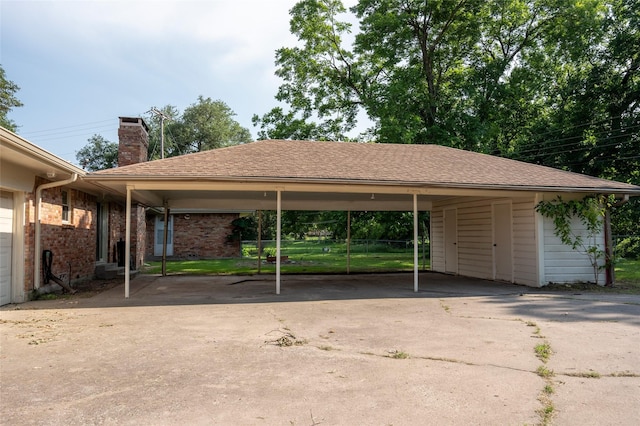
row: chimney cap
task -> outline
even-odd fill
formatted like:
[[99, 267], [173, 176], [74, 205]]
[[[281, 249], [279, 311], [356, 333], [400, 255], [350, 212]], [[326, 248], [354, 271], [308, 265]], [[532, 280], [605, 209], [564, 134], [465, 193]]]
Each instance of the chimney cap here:
[[142, 126], [148, 134], [149, 130], [148, 126], [142, 117], [119, 117], [120, 125], [133, 125], [138, 124]]

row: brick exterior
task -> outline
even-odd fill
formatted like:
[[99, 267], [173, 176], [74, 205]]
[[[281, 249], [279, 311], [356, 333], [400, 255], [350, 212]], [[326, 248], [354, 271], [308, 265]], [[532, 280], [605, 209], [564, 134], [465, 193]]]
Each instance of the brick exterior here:
[[133, 118], [121, 117], [118, 132], [119, 141], [118, 156], [118, 166], [120, 167], [137, 163], [146, 162], [148, 158], [148, 136], [146, 124], [141, 118]]
[[[106, 202], [93, 195], [66, 186], [43, 189], [40, 210], [41, 238], [41, 253], [35, 253], [35, 195], [37, 187], [50, 181], [40, 177], [35, 177], [33, 191], [25, 193], [24, 260], [24, 289], [27, 294], [34, 288], [34, 278], [35, 256], [42, 256], [42, 251], [51, 250], [53, 254], [52, 273], [66, 281], [71, 280], [72, 284], [94, 278], [98, 235], [98, 201], [107, 217], [107, 247], [106, 260], [110, 263], [117, 263], [116, 247], [118, 242], [125, 240], [126, 226], [124, 200]], [[231, 223], [239, 214], [191, 214], [174, 216], [174, 258], [200, 258], [204, 259], [237, 257], [240, 253], [240, 241], [226, 241], [233, 228]], [[121, 118], [119, 154], [119, 166], [147, 161], [148, 137], [146, 125], [142, 119]], [[147, 219], [145, 207], [132, 204], [131, 219], [131, 245], [132, 269], [138, 269], [143, 264], [146, 256], [153, 258], [154, 228], [155, 218], [152, 214]], [[68, 193], [69, 220], [63, 223], [62, 191]], [[40, 269], [40, 273], [41, 285], [45, 285]]]
[[117, 242], [125, 240], [126, 227], [125, 218], [125, 212], [126, 208], [125, 205], [121, 205], [116, 203], [109, 203], [108, 216], [108, 253], [107, 255], [108, 263], [117, 263], [116, 246]]
[[[40, 208], [41, 238], [41, 251], [50, 250], [53, 254], [52, 273], [67, 282], [70, 272], [71, 283], [90, 279], [94, 276], [96, 245], [96, 198], [89, 194], [65, 187], [58, 187], [43, 190]], [[34, 283], [33, 273], [35, 261], [35, 256], [42, 256], [42, 253], [35, 253], [35, 191], [26, 195], [25, 212], [25, 291], [28, 292], [33, 289]], [[69, 196], [70, 216], [70, 223], [62, 223], [62, 190], [67, 191]], [[36, 177], [36, 187], [48, 181]], [[41, 286], [45, 281], [41, 279]]]
[[[238, 218], [239, 214], [229, 213], [213, 213], [209, 214], [199, 213], [173, 215], [173, 259], [209, 259], [238, 257], [240, 253], [240, 241], [228, 241], [227, 237], [232, 233], [233, 228], [232, 221]], [[158, 259], [154, 254], [154, 247], [155, 215], [149, 215], [147, 219], [147, 248], [146, 253], [148, 259]]]

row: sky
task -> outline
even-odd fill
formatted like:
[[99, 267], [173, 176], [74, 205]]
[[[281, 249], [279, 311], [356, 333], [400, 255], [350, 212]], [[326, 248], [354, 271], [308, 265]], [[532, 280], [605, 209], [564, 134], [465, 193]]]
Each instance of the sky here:
[[[76, 154], [94, 134], [102, 135], [106, 140], [117, 142], [118, 116], [143, 116], [151, 107], [176, 106], [180, 112], [197, 101], [198, 95], [225, 102], [236, 114], [235, 119], [256, 138], [258, 129], [253, 126], [250, 118], [255, 114], [262, 115], [278, 104], [274, 97], [282, 81], [275, 75], [275, 51], [279, 48], [296, 46], [297, 40], [289, 31], [289, 12], [296, 0], [201, 0], [197, 1], [159, 0], [83, 0], [0, 0], [0, 62], [8, 79], [21, 87], [15, 96], [25, 105], [10, 111], [9, 116], [19, 127], [17, 133], [29, 141], [76, 165]], [[343, 1], [347, 8], [356, 1]]]

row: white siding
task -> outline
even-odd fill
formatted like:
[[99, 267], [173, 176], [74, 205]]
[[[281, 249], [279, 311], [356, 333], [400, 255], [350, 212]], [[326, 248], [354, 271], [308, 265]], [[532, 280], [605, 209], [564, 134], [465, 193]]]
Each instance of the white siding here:
[[430, 211], [430, 248], [431, 270], [440, 272], [444, 272], [445, 265], [444, 260], [444, 239], [443, 216], [443, 209]]
[[0, 306], [11, 303], [12, 299], [12, 269], [14, 217], [13, 210], [13, 194], [6, 192], [0, 191]]
[[493, 248], [492, 225], [492, 208], [491, 204], [480, 201], [469, 203], [464, 203], [458, 207], [458, 251], [459, 263], [458, 270], [460, 275], [491, 279], [493, 278]]
[[[543, 233], [544, 243], [544, 283], [562, 283], [585, 282], [595, 282], [595, 277], [594, 270], [588, 257], [585, 253], [584, 249], [580, 248], [574, 250], [569, 246], [562, 243], [559, 238], [554, 235], [555, 228], [552, 219], [548, 218], [544, 218], [542, 222], [544, 229]], [[584, 240], [587, 246], [596, 245], [600, 250], [604, 250], [604, 229], [591, 241]], [[585, 236], [586, 231], [584, 225], [576, 218], [572, 223], [572, 228], [576, 234]], [[598, 273], [598, 284], [604, 284], [606, 278], [604, 269]]]
[[[492, 203], [510, 201], [504, 198], [460, 198], [435, 203], [431, 212], [431, 242], [432, 270], [444, 273], [444, 262], [442, 220], [442, 211], [446, 208], [457, 208], [458, 226], [458, 252], [459, 266], [458, 271], [460, 275], [486, 279], [493, 279], [493, 240]], [[512, 236], [513, 282], [520, 284], [538, 286], [537, 261], [537, 250], [535, 228], [534, 196], [527, 198], [519, 198], [511, 199], [512, 211]]]
[[514, 200], [512, 205], [513, 225], [513, 255], [514, 281], [519, 284], [523, 284], [531, 286], [538, 286], [537, 252], [538, 253], [536, 240], [534, 200]]

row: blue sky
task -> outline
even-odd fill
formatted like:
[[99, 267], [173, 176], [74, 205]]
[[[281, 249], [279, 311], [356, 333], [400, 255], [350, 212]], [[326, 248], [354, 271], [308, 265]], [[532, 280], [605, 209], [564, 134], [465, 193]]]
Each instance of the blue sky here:
[[[274, 74], [275, 49], [296, 45], [295, 37], [289, 33], [289, 11], [296, 0], [260, 0], [140, 1], [0, 0], [0, 60], [7, 78], [20, 86], [17, 97], [25, 104], [8, 115], [20, 126], [17, 132], [28, 140], [70, 162], [76, 163], [75, 154], [93, 134], [98, 134], [117, 143], [118, 116], [141, 116], [153, 106], [175, 105], [181, 112], [200, 96], [223, 100], [236, 114], [236, 120], [256, 137], [257, 131], [251, 123], [251, 115], [264, 113], [277, 105], [274, 96], [281, 82]], [[354, 1], [343, 2], [349, 7]]]

